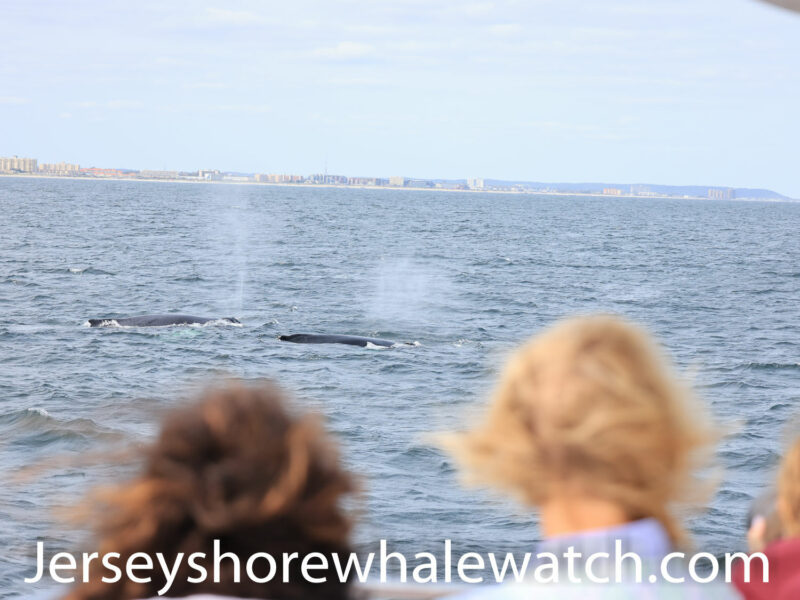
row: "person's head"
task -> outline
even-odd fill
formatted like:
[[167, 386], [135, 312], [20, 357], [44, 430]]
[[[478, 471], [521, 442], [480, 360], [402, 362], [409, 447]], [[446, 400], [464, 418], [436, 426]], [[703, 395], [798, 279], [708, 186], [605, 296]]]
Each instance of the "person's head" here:
[[[684, 542], [684, 530], [673, 514], [673, 505], [685, 499], [694, 472], [716, 435], [702, 406], [697, 405], [645, 330], [614, 316], [577, 317], [558, 324], [528, 342], [508, 361], [485, 420], [470, 432], [445, 436], [444, 444], [464, 466], [471, 482], [503, 487], [530, 505], [541, 507], [580, 498], [618, 508], [625, 521], [651, 517], [660, 521], [675, 544]], [[586, 523], [584, 528], [595, 528], [603, 525]]]
[[788, 538], [795, 538], [800, 537], [800, 438], [791, 447], [782, 460], [778, 477], [777, 503], [784, 536]]
[[[119, 565], [136, 552], [146, 552], [154, 562], [160, 552], [171, 566], [180, 552], [185, 555], [168, 595], [177, 597], [200, 593], [286, 600], [313, 598], [337, 600], [348, 596], [347, 585], [339, 583], [330, 555], [340, 552], [344, 561], [350, 551], [349, 534], [351, 524], [339, 502], [354, 489], [351, 477], [340, 467], [335, 447], [314, 418], [290, 412], [279, 389], [268, 385], [252, 386], [232, 383], [205, 392], [197, 401], [173, 412], [165, 421], [157, 440], [144, 451], [144, 469], [132, 480], [101, 493], [94, 518], [101, 556], [112, 551], [120, 554]], [[124, 577], [118, 584], [102, 583], [101, 576], [114, 576], [95, 560], [91, 569], [91, 582], [73, 589], [68, 599], [125, 599], [154, 597], [166, 582], [156, 575], [150, 584], [135, 583]], [[247, 558], [260, 552], [271, 554], [278, 564], [278, 574], [268, 583], [254, 583], [245, 571]], [[299, 571], [302, 558], [313, 551], [326, 555], [330, 569], [314, 571], [314, 577], [327, 577], [325, 584], [307, 583]], [[213, 581], [214, 540], [219, 540], [220, 552], [240, 556], [240, 583], [234, 583], [232, 559], [223, 559], [219, 584]], [[206, 568], [208, 576], [200, 583], [186, 581], [199, 573], [189, 567], [187, 558], [198, 551], [207, 557], [196, 562]], [[282, 583], [281, 556], [296, 551], [301, 558], [290, 563], [290, 583]], [[254, 561], [256, 577], [265, 577], [270, 568], [268, 562]]]

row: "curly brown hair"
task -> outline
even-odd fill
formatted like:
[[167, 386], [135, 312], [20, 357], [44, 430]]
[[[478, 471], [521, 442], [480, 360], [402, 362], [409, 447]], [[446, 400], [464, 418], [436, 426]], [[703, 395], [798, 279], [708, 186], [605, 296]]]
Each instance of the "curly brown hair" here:
[[[170, 565], [179, 554], [205, 553], [206, 559], [196, 561], [212, 573], [213, 541], [219, 540], [220, 551], [240, 556], [242, 572], [247, 558], [258, 552], [269, 553], [281, 565], [280, 555], [297, 552], [300, 558], [289, 563], [287, 583], [279, 573], [268, 583], [255, 583], [243, 572], [239, 582], [234, 581], [232, 559], [222, 560], [219, 582], [209, 575], [204, 582], [190, 583], [196, 574], [183, 559], [167, 596], [180, 597], [202, 593], [277, 600], [323, 599], [338, 600], [350, 597], [349, 583], [341, 583], [330, 558], [337, 553], [344, 564], [351, 551], [349, 537], [351, 522], [339, 502], [355, 490], [352, 478], [339, 464], [337, 451], [314, 416], [289, 414], [279, 389], [269, 384], [253, 386], [235, 382], [206, 391], [197, 402], [169, 414], [156, 441], [145, 451], [143, 471], [130, 482], [98, 491], [93, 508], [100, 555], [113, 552], [121, 554], [115, 563], [122, 566], [133, 553], [143, 552], [154, 558], [159, 552]], [[160, 569], [153, 569], [150, 583], [137, 583], [123, 576], [118, 583], [104, 583], [101, 578], [114, 576], [98, 561], [90, 562], [90, 580], [70, 590], [67, 600], [133, 599], [154, 596], [167, 583]], [[326, 556], [328, 569], [314, 570], [314, 577], [326, 578], [326, 583], [312, 584], [301, 575], [301, 558], [314, 551]]]

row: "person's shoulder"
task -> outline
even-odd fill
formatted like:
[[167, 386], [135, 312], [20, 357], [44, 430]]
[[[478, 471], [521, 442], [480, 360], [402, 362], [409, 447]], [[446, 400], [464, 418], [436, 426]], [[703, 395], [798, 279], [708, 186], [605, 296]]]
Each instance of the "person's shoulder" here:
[[781, 585], [779, 594], [775, 600], [797, 600], [800, 596], [800, 573], [797, 574], [788, 579]]
[[783, 560], [795, 564], [800, 558], [800, 539], [794, 538], [775, 541], [766, 547], [763, 553], [768, 557], [770, 561]]

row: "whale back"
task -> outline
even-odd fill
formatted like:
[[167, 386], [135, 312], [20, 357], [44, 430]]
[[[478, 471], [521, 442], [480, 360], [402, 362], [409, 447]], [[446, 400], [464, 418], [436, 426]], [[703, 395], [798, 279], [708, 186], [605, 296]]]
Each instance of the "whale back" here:
[[391, 347], [395, 345], [394, 341], [385, 339], [364, 337], [360, 336], [344, 335], [308, 334], [279, 335], [279, 340], [293, 343], [318, 344], [335, 343], [365, 347], [369, 344], [381, 347]]
[[216, 320], [237, 324], [241, 324], [239, 320], [233, 317], [225, 317], [220, 319], [216, 319], [179, 314], [157, 314], [131, 317], [108, 319], [88, 319], [89, 327], [123, 326], [121, 327], [160, 327], [178, 325], [204, 324]]
[[88, 323], [90, 327], [97, 327], [110, 326], [117, 322], [113, 319], [88, 319]]

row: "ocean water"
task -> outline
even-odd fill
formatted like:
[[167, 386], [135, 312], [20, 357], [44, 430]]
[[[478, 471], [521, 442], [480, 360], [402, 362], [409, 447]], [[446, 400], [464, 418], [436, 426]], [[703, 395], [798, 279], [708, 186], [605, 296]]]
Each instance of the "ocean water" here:
[[[720, 447], [721, 481], [706, 513], [691, 520], [696, 547], [716, 553], [743, 548], [745, 513], [778, 459], [800, 399], [800, 203], [558, 197], [193, 184], [4, 179], [0, 181], [0, 548], [0, 598], [30, 593], [22, 578], [33, 574], [36, 540], [44, 540], [48, 551], [88, 549], [85, 531], [63, 524], [58, 510], [76, 503], [88, 489], [121, 473], [108, 449], [145, 442], [153, 436], [162, 413], [215, 376], [270, 377], [281, 383], [302, 406], [324, 413], [329, 428], [340, 439], [344, 461], [362, 476], [361, 520], [355, 535], [361, 549], [384, 537], [394, 550], [439, 552], [446, 537], [460, 550], [528, 552], [540, 536], [534, 514], [487, 492], [462, 489], [449, 460], [431, 444], [428, 433], [462, 427], [479, 414], [506, 354], [559, 316], [609, 310], [643, 323], [656, 333], [720, 419], [732, 428]], [[92, 329], [83, 326], [86, 319], [162, 312], [238, 317], [244, 325], [156, 329]], [[414, 341], [420, 345], [386, 350], [280, 343], [277, 335], [298, 332], [347, 333]]]

